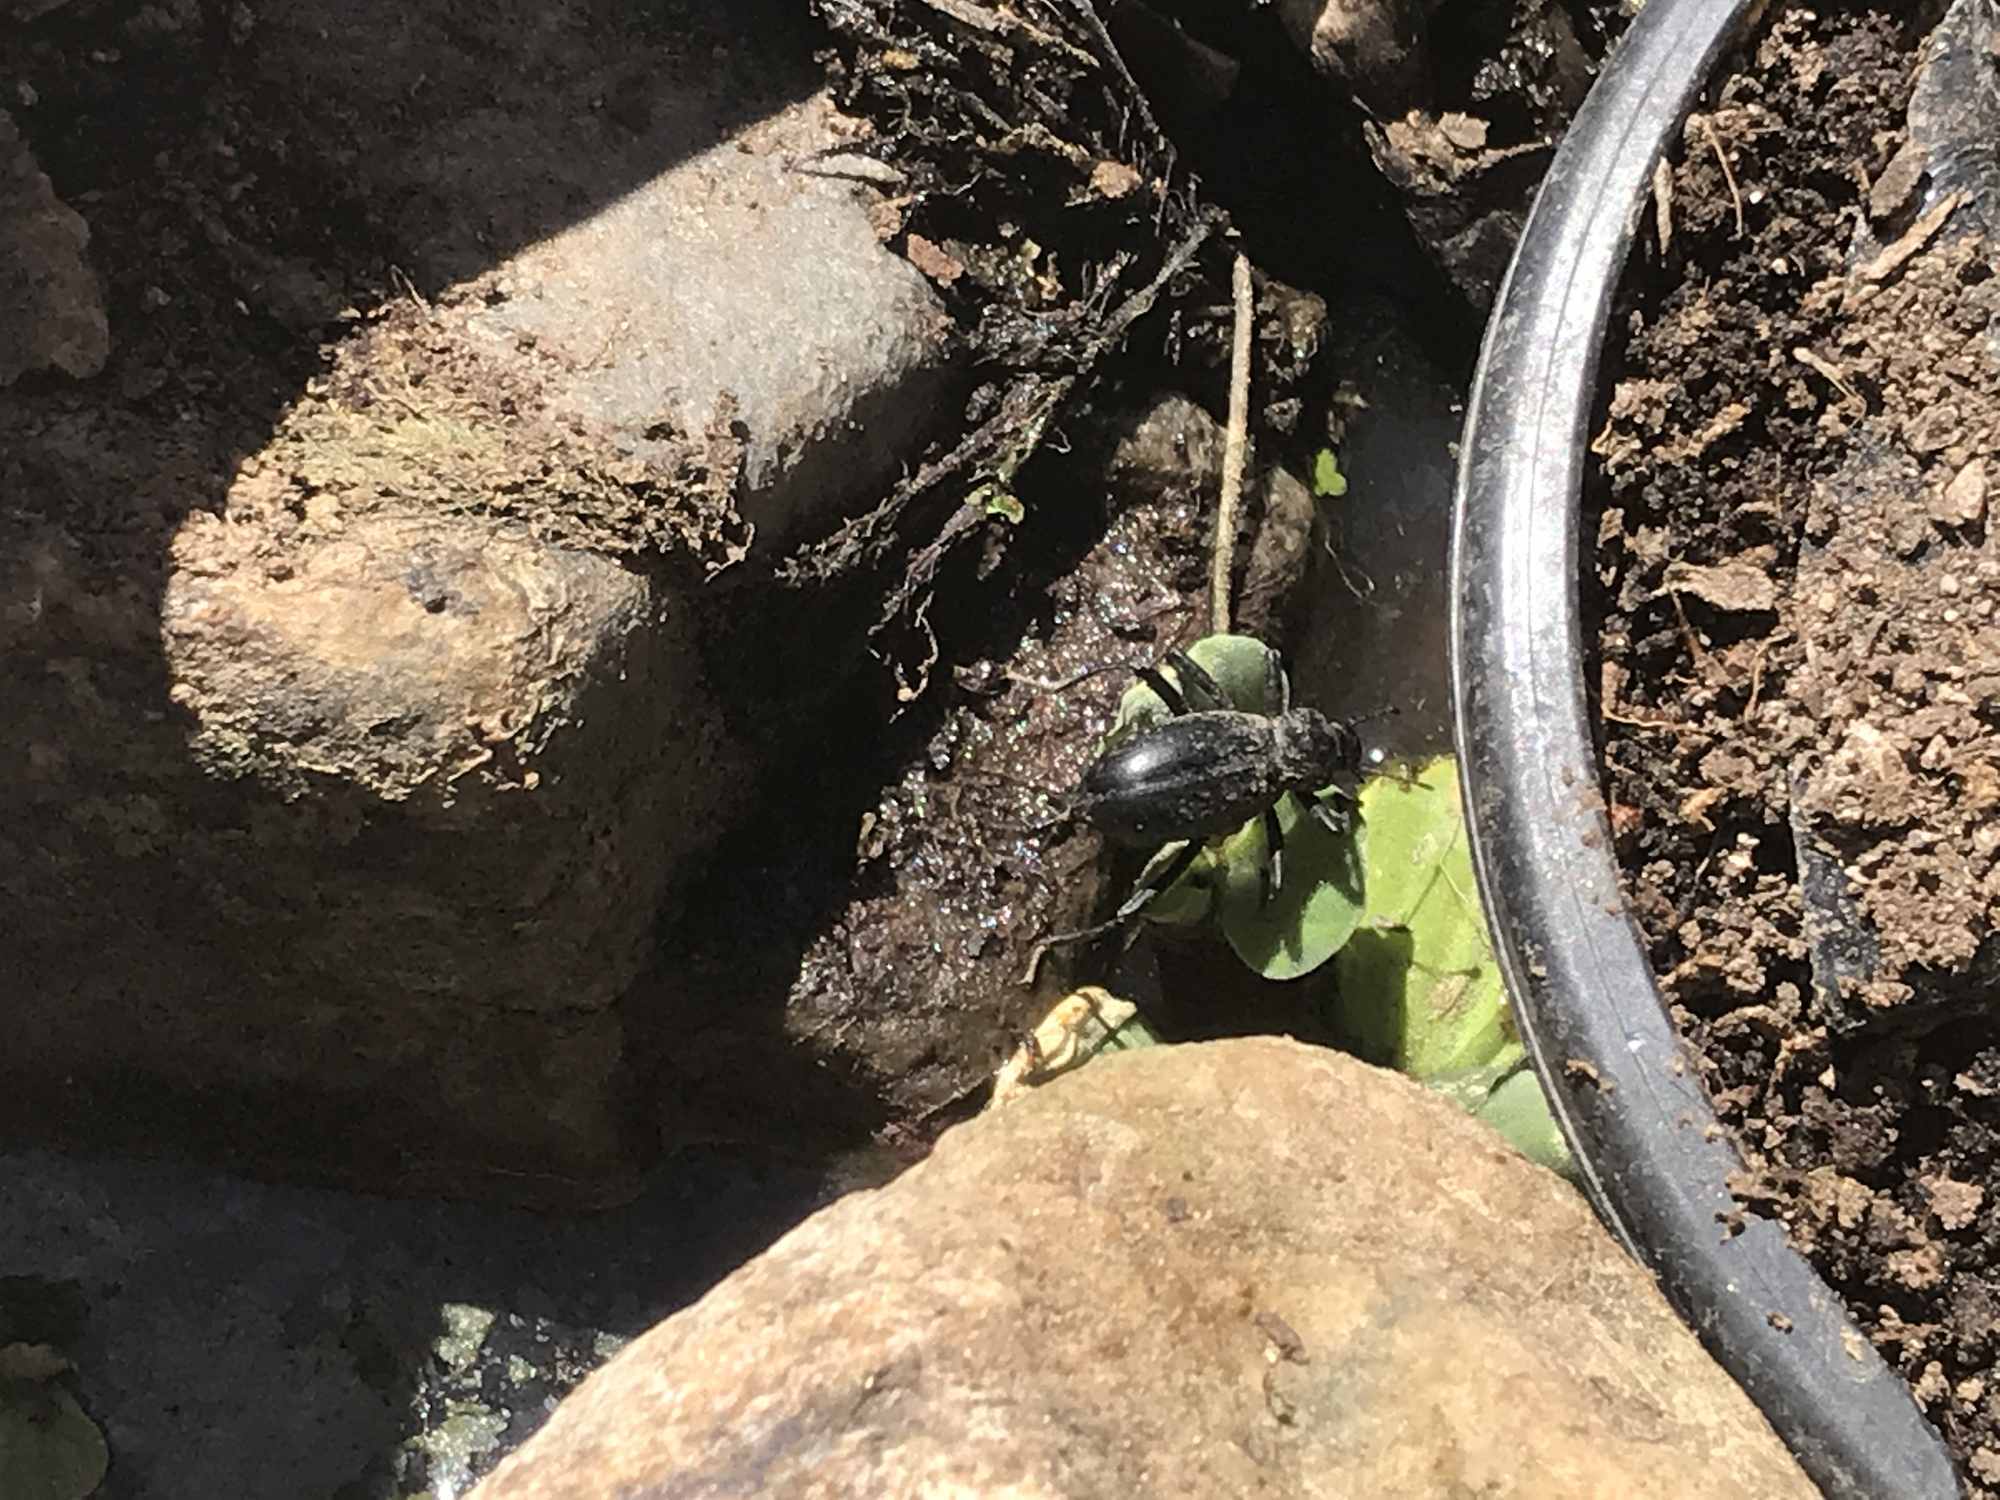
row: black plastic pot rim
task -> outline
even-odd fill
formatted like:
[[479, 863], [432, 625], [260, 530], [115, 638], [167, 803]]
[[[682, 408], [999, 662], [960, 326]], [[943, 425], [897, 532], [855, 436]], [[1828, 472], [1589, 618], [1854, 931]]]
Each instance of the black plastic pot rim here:
[[1727, 1186], [1740, 1163], [1678, 1041], [1636, 926], [1625, 910], [1587, 713], [1580, 600], [1580, 507], [1603, 339], [1656, 167], [1729, 46], [1762, 10], [1762, 0], [1649, 0], [1611, 57], [1557, 150], [1495, 304], [1466, 415], [1454, 516], [1452, 656], [1456, 740], [1478, 883], [1522, 1034], [1597, 1209], [1785, 1440], [1811, 1478], [1835, 1500], [1923, 1500], [1960, 1494], [1947, 1453], [1909, 1394], [1777, 1224], [1745, 1213]]

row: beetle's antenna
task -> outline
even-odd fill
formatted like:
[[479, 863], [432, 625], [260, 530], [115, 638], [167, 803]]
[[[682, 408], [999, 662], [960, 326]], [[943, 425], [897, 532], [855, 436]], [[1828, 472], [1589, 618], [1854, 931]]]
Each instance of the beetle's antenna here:
[[1034, 945], [1019, 983], [1024, 987], [1034, 984], [1043, 958], [1049, 949], [1061, 945], [1093, 939], [1120, 926], [1128, 918], [1122, 914], [1116, 914], [1110, 919], [1076, 931], [1048, 935]]
[[1006, 670], [1001, 674], [1009, 681], [1047, 692], [1064, 692], [1093, 677], [1116, 671], [1130, 670], [1130, 664], [1123, 662], [1106, 662], [1079, 671], [1066, 678], [1054, 681], [1032, 677]]
[[1232, 708], [1231, 700], [1211, 674], [1182, 649], [1176, 649], [1168, 653], [1167, 660], [1174, 668], [1179, 679], [1184, 697], [1190, 705], [1200, 699], [1200, 707], [1207, 710]]
[[1188, 704], [1180, 689], [1170, 682], [1156, 667], [1148, 665], [1137, 668], [1137, 676], [1166, 706], [1171, 714], [1178, 716], [1189, 712]]

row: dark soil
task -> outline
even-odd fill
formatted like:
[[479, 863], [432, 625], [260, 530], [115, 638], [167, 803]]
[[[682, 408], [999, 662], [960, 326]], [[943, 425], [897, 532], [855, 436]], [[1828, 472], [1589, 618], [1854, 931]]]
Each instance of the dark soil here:
[[2000, 1143], [2000, 1032], [1985, 1015], [2000, 982], [2000, 539], [1990, 535], [1985, 490], [2000, 442], [2000, 283], [1979, 202], [1925, 180], [1904, 148], [1916, 57], [1937, 9], [1866, 5], [1779, 11], [1706, 113], [1689, 122], [1669, 193], [1656, 194], [1649, 257], [1612, 356], [1615, 381], [1598, 438], [1598, 679], [1607, 795], [1631, 898], [1676, 1016], [1748, 1165], [1736, 1189], [1754, 1209], [1780, 1219], [1912, 1389], [1978, 1484], [2000, 1485], [2000, 1388], [1988, 1377], [2000, 1340], [2000, 1228], [1986, 1206]]
[[[1429, 271], [1350, 121], [1344, 135], [1294, 105], [1314, 82], [1295, 53], [1263, 36], [1228, 97], [1180, 97], [1162, 82], [1179, 55], [1169, 40], [1123, 30], [1138, 12], [1107, 9], [1127, 63], [1180, 149], [1159, 149], [1111, 69], [1077, 74], [1078, 50], [1098, 46], [1078, 7], [1058, 10], [1069, 46], [998, 19], [985, 29], [948, 9], [823, 0], [841, 96], [875, 125], [873, 145], [912, 185], [882, 227], [890, 242], [938, 280], [979, 370], [966, 417], [877, 509], [796, 553], [780, 572], [794, 583], [876, 587], [887, 603], [869, 640], [887, 663], [829, 703], [808, 682], [773, 681], [763, 696], [816, 706], [757, 816], [727, 843], [665, 930], [656, 1066], [669, 1129], [726, 1126], [738, 1136], [798, 1145], [828, 1120], [917, 1144], [981, 1100], [995, 1068], [1068, 986], [1096, 974], [1116, 943], [1051, 948], [1032, 987], [1019, 980], [1042, 937], [1088, 925], [1137, 872], [1099, 859], [1097, 837], [1063, 822], [1060, 811], [1135, 669], [1207, 633], [1206, 573], [1230, 332], [1226, 264], [1240, 246], [1257, 266], [1253, 440], [1257, 458], [1305, 470], [1321, 445], [1346, 446], [1334, 384], [1380, 374], [1381, 350], [1358, 337], [1363, 310], [1393, 300], [1394, 320], [1468, 365], [1476, 329]], [[1239, 542], [1238, 627], [1291, 646], [1309, 562], [1336, 589], [1312, 498], [1293, 481], [1290, 497], [1253, 492]], [[1307, 998], [1299, 987], [1258, 986], [1218, 943], [1200, 958], [1179, 958], [1149, 1013], [1172, 1035], [1309, 1028]], [[1115, 350], [1095, 348], [1099, 330], [1185, 243], [1188, 257]], [[1090, 174], [1112, 154], [1157, 176], [1160, 197], [1105, 196]], [[1208, 209], [1206, 163], [1241, 241], [1189, 238]], [[1086, 366], [1041, 451], [1022, 461], [1038, 428], [1021, 417], [1056, 396]], [[997, 476], [1024, 509], [1012, 524], [962, 501]], [[1342, 292], [1347, 316], [1335, 327], [1321, 298], [1285, 285], [1291, 278]], [[1045, 247], [1047, 275], [1019, 276], [1021, 242]], [[1161, 392], [1176, 393], [1135, 431], [1129, 424]], [[753, 622], [741, 635], [768, 655], [768, 633]], [[1381, 655], [1393, 674], [1413, 636]], [[880, 701], [892, 670], [902, 702]], [[1029, 122], [996, 138], [996, 120]], [[1299, 674], [1306, 702], [1326, 699]]]

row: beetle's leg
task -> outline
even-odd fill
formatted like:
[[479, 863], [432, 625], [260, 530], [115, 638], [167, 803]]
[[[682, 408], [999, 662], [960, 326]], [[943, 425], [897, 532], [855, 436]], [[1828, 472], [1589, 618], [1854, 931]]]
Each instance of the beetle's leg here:
[[1344, 836], [1351, 828], [1351, 815], [1346, 807], [1336, 807], [1332, 805], [1336, 800], [1351, 804], [1355, 798], [1345, 789], [1334, 785], [1323, 792], [1298, 791], [1294, 793], [1321, 826], [1335, 836]]
[[1154, 899], [1181, 878], [1204, 848], [1202, 840], [1192, 839], [1186, 842], [1156, 879], [1142, 881], [1111, 918], [1080, 930], [1051, 934], [1034, 945], [1020, 983], [1026, 985], [1034, 984], [1043, 955], [1052, 947], [1096, 938], [1141, 912]]
[[1328, 722], [1334, 729], [1340, 746], [1341, 766], [1349, 772], [1357, 775], [1361, 770], [1364, 758], [1363, 742], [1355, 729], [1353, 720], [1336, 719]]
[[1203, 710], [1226, 710], [1235, 707], [1214, 677], [1183, 651], [1176, 649], [1168, 654], [1167, 660], [1175, 667], [1190, 703]]
[[1138, 669], [1137, 675], [1165, 704], [1172, 715], [1179, 716], [1189, 712], [1188, 704], [1178, 688], [1153, 666], [1143, 666]]
[[1274, 804], [1262, 814], [1267, 843], [1267, 860], [1263, 868], [1261, 879], [1261, 905], [1268, 907], [1282, 887], [1282, 857], [1284, 844], [1281, 824]]
[[1199, 839], [1188, 839], [1157, 878], [1142, 881], [1127, 898], [1113, 918], [1113, 922], [1122, 921], [1141, 912], [1150, 902], [1180, 879], [1199, 855], [1204, 843]]
[[1121, 918], [1116, 917], [1080, 930], [1050, 934], [1033, 946], [1019, 983], [1025, 986], [1034, 984], [1043, 958], [1049, 949], [1070, 943], [1091, 940], [1119, 925]]
[[1277, 704], [1277, 714], [1282, 715], [1290, 711], [1291, 703], [1289, 678], [1283, 667], [1281, 655], [1277, 650], [1271, 649], [1267, 651], [1266, 666], [1265, 705]]

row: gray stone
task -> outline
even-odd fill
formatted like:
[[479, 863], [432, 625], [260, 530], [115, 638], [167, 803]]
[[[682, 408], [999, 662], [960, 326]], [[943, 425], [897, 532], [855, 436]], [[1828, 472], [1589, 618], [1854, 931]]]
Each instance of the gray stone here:
[[612, 440], [647, 458], [666, 451], [653, 431], [702, 432], [723, 408], [741, 425], [744, 447], [739, 509], [769, 547], [839, 516], [843, 507], [887, 484], [938, 416], [953, 409], [947, 360], [949, 321], [923, 276], [878, 241], [865, 200], [850, 181], [812, 174], [811, 158], [850, 139], [853, 128], [822, 96], [791, 107], [735, 138], [673, 167], [572, 229], [532, 246], [500, 267], [495, 278], [509, 296], [472, 325], [473, 334], [505, 347], [527, 334], [576, 371], [561, 397]]
[[[25, 774], [9, 784], [0, 840], [0, 891], [10, 930], [0, 969], [27, 1044], [0, 1056], [0, 1128], [103, 1141], [171, 1137], [271, 1169], [329, 1172], [404, 1189], [500, 1194], [539, 1201], [595, 1201], [624, 1192], [649, 1143], [629, 1111], [629, 1059], [616, 1004], [649, 957], [653, 921], [670, 872], [721, 826], [736, 761], [695, 681], [683, 623], [644, 579], [604, 559], [548, 546], [496, 522], [380, 512], [345, 519], [329, 504], [284, 527], [242, 493], [228, 521], [197, 511], [171, 539], [162, 599], [148, 598], [130, 555], [105, 557], [79, 531], [52, 523], [0, 526], [0, 686], [10, 706], [4, 736]], [[78, 454], [67, 481], [102, 480]]]
[[407, 257], [405, 267], [433, 299], [490, 302], [462, 331], [470, 346], [517, 366], [535, 365], [551, 400], [600, 442], [670, 468], [683, 440], [720, 428], [742, 443], [739, 509], [771, 550], [803, 528], [824, 530], [897, 476], [920, 433], [957, 411], [947, 317], [927, 282], [877, 237], [873, 212], [883, 193], [818, 154], [857, 144], [863, 129], [820, 94], [821, 69], [749, 5], [716, 36], [673, 22], [666, 39], [608, 55], [598, 38], [609, 22], [583, 0], [498, 0], [481, 15], [456, 18], [389, 0], [356, 0], [335, 8], [291, 0], [259, 7], [259, 70], [273, 87], [327, 97], [315, 120]]
[[[347, 1500], [463, 1493], [502, 1450], [518, 1446], [567, 1392], [632, 1334], [699, 1296], [715, 1279], [825, 1201], [817, 1173], [716, 1152], [690, 1152], [652, 1178], [638, 1200], [604, 1214], [559, 1217], [478, 1204], [395, 1200], [247, 1181], [178, 1162], [0, 1152], [0, 1351], [15, 1340], [46, 1347], [75, 1367], [64, 1380], [109, 1439], [114, 1470], [94, 1500]], [[22, 1488], [0, 1444], [0, 1495], [16, 1500], [42, 1491]]]
[[58, 199], [5, 109], [0, 111], [0, 388], [11, 384], [27, 371], [51, 368], [81, 379], [100, 372], [110, 352], [109, 331], [99, 286], [83, 255], [90, 233], [82, 217]]
[[1759, 1415], [1565, 1184], [1512, 1154], [1489, 1130], [1416, 1085], [1338, 1054], [1260, 1038], [1114, 1055], [946, 1135], [931, 1159], [883, 1189], [850, 1195], [619, 1354], [476, 1491], [479, 1500], [568, 1500], [638, 1494], [1131, 1496], [1624, 1497], [1640, 1500], [1816, 1494]]

